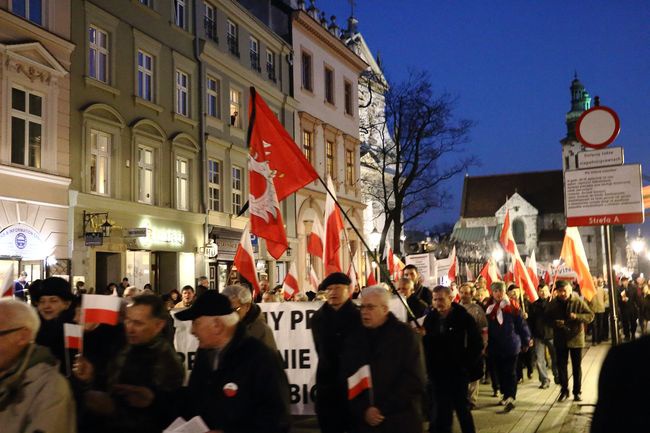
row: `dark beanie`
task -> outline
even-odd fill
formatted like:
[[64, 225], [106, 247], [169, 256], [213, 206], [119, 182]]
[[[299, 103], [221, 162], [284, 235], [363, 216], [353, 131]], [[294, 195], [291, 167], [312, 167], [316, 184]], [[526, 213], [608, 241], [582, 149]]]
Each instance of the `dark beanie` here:
[[319, 291], [325, 291], [331, 285], [338, 284], [351, 285], [351, 280], [346, 274], [339, 272], [335, 272], [328, 275], [321, 283], [318, 288]]
[[45, 296], [56, 296], [60, 297], [63, 301], [69, 301], [73, 299], [73, 295], [71, 289], [70, 283], [64, 279], [59, 277], [50, 277], [45, 279], [42, 283], [41, 290], [38, 297]]

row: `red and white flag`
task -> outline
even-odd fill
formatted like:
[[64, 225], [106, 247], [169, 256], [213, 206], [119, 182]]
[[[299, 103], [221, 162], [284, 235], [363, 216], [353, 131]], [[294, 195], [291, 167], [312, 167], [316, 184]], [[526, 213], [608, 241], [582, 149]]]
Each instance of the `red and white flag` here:
[[451, 259], [450, 262], [450, 266], [448, 271], [448, 275], [447, 275], [450, 281], [451, 282], [456, 281], [456, 278], [458, 274], [458, 261], [456, 255], [456, 250], [454, 245], [451, 252], [451, 253], [449, 257]]
[[81, 325], [66, 323], [64, 325], [64, 347], [67, 349], [74, 349], [81, 350], [83, 334]]
[[466, 281], [474, 281], [475, 279], [473, 274], [470, 269], [467, 262], [464, 265], [466, 276]]
[[571, 269], [577, 274], [577, 278], [582, 294], [589, 302], [595, 294], [595, 287], [592, 276], [590, 272], [586, 255], [581, 239], [579, 231], [576, 227], [567, 227], [560, 256], [560, 258], [564, 260], [565, 266]]
[[500, 242], [505, 251], [509, 253], [513, 261], [513, 279], [525, 292], [531, 302], [533, 302], [538, 299], [537, 288], [533, 283], [529, 275], [525, 265], [519, 254], [513, 234], [509, 214], [509, 209], [506, 213], [502, 230], [500, 237]]
[[531, 280], [535, 287], [539, 287], [539, 278], [537, 272], [537, 266], [535, 254], [534, 249], [531, 254], [526, 261], [526, 267]]
[[385, 244], [385, 249], [386, 261], [389, 275], [392, 277], [394, 276], [395, 270], [394, 254], [391, 247], [389, 245], [387, 241]]
[[312, 225], [312, 229], [309, 235], [307, 245], [307, 249], [308, 253], [318, 257], [323, 258], [324, 243], [325, 237], [323, 228], [321, 223], [319, 219], [315, 218]]
[[377, 282], [375, 276], [375, 272], [369, 255], [366, 255], [366, 286], [372, 286], [377, 284]]
[[334, 196], [334, 199], [327, 193], [325, 211], [325, 234], [324, 257], [325, 275], [335, 272], [342, 272], [339, 251], [341, 247], [341, 233], [344, 229], [344, 224], [340, 210], [334, 200], [336, 197], [334, 186], [330, 177], [328, 175], [327, 184], [328, 188]]
[[480, 271], [479, 275], [486, 279], [486, 286], [487, 290], [491, 293], [491, 284], [496, 281], [501, 281], [501, 276], [498, 271], [496, 264], [492, 258], [488, 258], [488, 260]]
[[290, 264], [289, 270], [284, 279], [282, 288], [283, 294], [285, 300], [289, 300], [293, 296], [299, 292], [298, 275], [296, 268], [295, 261]]
[[348, 388], [348, 400], [352, 400], [365, 390], [372, 388], [372, 383], [370, 370], [370, 366], [367, 364], [361, 367], [351, 376], [347, 378]]
[[13, 296], [14, 288], [15, 284], [14, 277], [14, 264], [15, 263], [11, 262], [5, 272], [3, 284], [0, 288], [1, 297], [9, 297]]
[[551, 264], [549, 263], [547, 266], [546, 271], [544, 277], [544, 281], [548, 286], [549, 284], [550, 286], [552, 273], [553, 273]]
[[236, 251], [234, 259], [234, 263], [240, 275], [242, 275], [253, 287], [253, 298], [259, 295], [260, 289], [259, 283], [257, 277], [257, 272], [248, 224], [247, 224], [243, 231], [241, 239]]
[[406, 265], [402, 262], [398, 255], [394, 254], [393, 257], [394, 257], [394, 261], [395, 271], [393, 275], [393, 277], [394, 281], [398, 281], [397, 280], [402, 277], [403, 271]]
[[318, 277], [314, 269], [313, 265], [311, 265], [310, 268], [309, 277], [309, 281], [312, 288], [312, 290], [315, 294], [318, 291], [319, 281]]
[[250, 231], [260, 237], [266, 239], [267, 251], [277, 259], [289, 248], [279, 203], [288, 196], [318, 178], [318, 174], [277, 118], [254, 88], [250, 87], [248, 142], [250, 151], [248, 159], [249, 179]]
[[113, 296], [84, 294], [82, 297], [82, 323], [101, 323], [111, 325], [118, 325], [120, 312], [122, 305], [122, 299], [118, 297]]

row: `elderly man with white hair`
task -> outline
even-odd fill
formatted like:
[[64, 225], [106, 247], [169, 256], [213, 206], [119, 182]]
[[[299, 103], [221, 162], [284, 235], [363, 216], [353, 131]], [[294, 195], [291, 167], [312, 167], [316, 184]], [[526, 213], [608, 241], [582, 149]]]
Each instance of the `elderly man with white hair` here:
[[[363, 327], [351, 335], [346, 342], [342, 362], [343, 372], [348, 378], [348, 396], [359, 432], [386, 432], [421, 433], [423, 429], [422, 405], [421, 400], [425, 391], [425, 371], [420, 336], [406, 324], [399, 321], [389, 310], [390, 293], [382, 286], [377, 285], [366, 288], [361, 292], [361, 315]], [[365, 367], [371, 374], [370, 387], [364, 390], [358, 387], [355, 378]]]
[[277, 347], [272, 331], [268, 325], [261, 311], [260, 307], [252, 302], [252, 295], [250, 289], [241, 285], [229, 285], [223, 289], [222, 294], [230, 299], [231, 307], [236, 311], [239, 316], [240, 320], [244, 325], [249, 335], [258, 339], [264, 343], [273, 350], [276, 351]]
[[289, 402], [289, 384], [278, 355], [261, 341], [248, 335], [237, 312], [233, 311], [229, 298], [215, 291], [205, 291], [189, 308], [175, 314], [178, 320], [192, 320], [192, 332], [199, 341], [196, 361], [190, 377], [185, 401], [186, 409], [184, 415], [189, 418], [200, 414], [211, 431], [222, 432], [237, 431], [263, 433], [288, 433], [290, 425]]
[[58, 363], [47, 348], [35, 344], [35, 340], [40, 324], [36, 311], [29, 305], [20, 301], [9, 299], [0, 299], [0, 430], [4, 433], [34, 432], [39, 431], [51, 433], [76, 433], [75, 405], [68, 382], [58, 371]]

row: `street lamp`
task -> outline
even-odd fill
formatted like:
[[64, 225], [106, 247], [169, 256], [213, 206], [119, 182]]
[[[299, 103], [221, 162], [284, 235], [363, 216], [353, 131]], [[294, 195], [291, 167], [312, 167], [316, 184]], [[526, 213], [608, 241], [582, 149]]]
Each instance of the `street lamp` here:
[[376, 227], [374, 227], [372, 232], [370, 234], [370, 240], [372, 248], [375, 250], [377, 249], [381, 240], [381, 233], [378, 232]]
[[499, 248], [495, 248], [492, 252], [492, 258], [497, 262], [501, 261], [503, 258], [503, 251]]
[[644, 250], [645, 246], [645, 242], [642, 238], [638, 237], [638, 238], [633, 241], [632, 241], [631, 245], [633, 250], [637, 255], [641, 253]]

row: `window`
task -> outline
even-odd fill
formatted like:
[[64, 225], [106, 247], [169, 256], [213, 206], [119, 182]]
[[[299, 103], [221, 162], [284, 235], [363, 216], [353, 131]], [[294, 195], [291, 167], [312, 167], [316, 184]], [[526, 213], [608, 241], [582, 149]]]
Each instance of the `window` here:
[[153, 72], [154, 65], [154, 61], [152, 56], [141, 50], [138, 50], [138, 69], [137, 96], [145, 100], [153, 102], [154, 98], [153, 90], [154, 70]]
[[354, 186], [355, 181], [354, 170], [354, 150], [346, 150], [346, 185], [350, 186]]
[[311, 91], [313, 90], [312, 81], [312, 57], [310, 54], [303, 52], [301, 56], [302, 76], [302, 87], [306, 90]]
[[275, 64], [275, 53], [272, 52], [267, 50], [266, 53], [266, 67], [267, 75], [270, 80], [274, 82], [276, 82]]
[[311, 162], [312, 161], [313, 143], [313, 132], [311, 131], [303, 131], [303, 153], [307, 159]]
[[222, 165], [220, 161], [212, 159], [208, 159], [208, 175], [209, 197], [209, 209], [215, 211], [221, 211], [221, 169]]
[[237, 128], [242, 128], [241, 115], [241, 92], [230, 88], [230, 125]]
[[334, 104], [334, 71], [328, 67], [325, 67], [324, 72], [325, 98], [326, 102], [331, 103], [329, 104]]
[[333, 141], [326, 141], [326, 175], [330, 176], [333, 179], [335, 179], [335, 174], [334, 176], [335, 168], [335, 145]]
[[249, 42], [250, 54], [251, 69], [259, 71], [261, 70], [260, 63], [259, 46], [259, 42], [256, 38], [251, 37]]
[[238, 36], [238, 27], [235, 23], [228, 19], [227, 23], [228, 27], [227, 36], [227, 42], [230, 53], [238, 57], [239, 57]]
[[152, 2], [152, 0], [139, 0], [139, 3], [147, 7], [151, 8], [153, 7]]
[[352, 115], [353, 115], [352, 102], [352, 85], [349, 81], [345, 81], [344, 84], [344, 104], [345, 114]]
[[176, 208], [180, 210], [189, 210], [189, 161], [186, 159], [178, 156], [175, 163], [176, 195]]
[[154, 188], [154, 149], [144, 146], [138, 146], [138, 201], [144, 203], [153, 204]]
[[90, 77], [108, 84], [108, 36], [106, 32], [95, 26], [89, 26], [89, 75]]
[[216, 19], [216, 9], [210, 4], [206, 3], [205, 8], [204, 25], [205, 29], [206, 37], [211, 40], [218, 42], [217, 30]]
[[43, 97], [22, 89], [12, 87], [11, 114], [11, 163], [23, 165], [35, 168], [41, 168], [41, 151], [43, 135]]
[[35, 24], [42, 25], [42, 0], [12, 0], [12, 9], [13, 13], [27, 19]]
[[512, 225], [513, 235], [514, 239], [516, 243], [525, 243], [525, 226], [522, 220], [517, 219], [515, 220], [514, 220]]
[[207, 112], [209, 116], [213, 117], [220, 118], [220, 81], [215, 78], [208, 76], [206, 85], [207, 101]]
[[174, 0], [174, 17], [176, 26], [185, 29], [187, 17], [186, 16], [187, 11], [186, 6], [186, 0]]
[[95, 194], [110, 195], [109, 184], [110, 186], [110, 167], [111, 135], [95, 130], [91, 130], [90, 135], [91, 146], [90, 153], [90, 191]]
[[242, 197], [243, 193], [242, 182], [242, 168], [233, 165], [232, 170], [232, 213], [236, 215], [241, 211], [242, 207]]
[[176, 70], [176, 113], [188, 117], [189, 115], [188, 99], [189, 97], [189, 80], [188, 75], [180, 70]]

